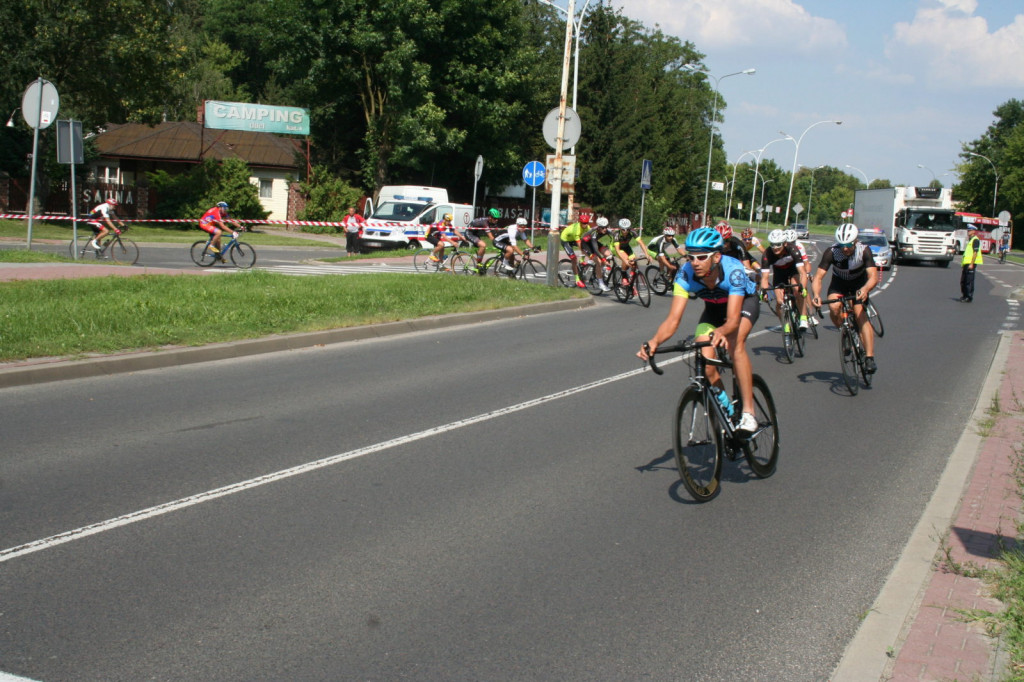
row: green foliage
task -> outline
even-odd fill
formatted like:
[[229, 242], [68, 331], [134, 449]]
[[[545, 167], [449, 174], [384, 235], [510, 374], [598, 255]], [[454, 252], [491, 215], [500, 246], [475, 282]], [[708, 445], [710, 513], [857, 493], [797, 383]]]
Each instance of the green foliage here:
[[196, 219], [218, 202], [225, 201], [231, 206], [231, 217], [243, 219], [264, 219], [268, 214], [260, 204], [258, 190], [250, 181], [250, 172], [246, 163], [238, 159], [223, 160], [207, 159], [186, 173], [172, 175], [162, 170], [147, 174], [151, 185], [158, 193], [161, 199], [156, 208], [154, 218], [189, 218]]
[[[356, 205], [363, 194], [360, 189], [354, 188], [335, 176], [331, 175], [325, 166], [315, 166], [308, 182], [301, 183], [301, 188], [307, 199], [305, 209], [299, 213], [298, 219], [302, 220], [338, 222], [345, 216], [348, 207]], [[343, 231], [340, 227], [326, 226], [304, 226], [303, 231], [315, 233], [330, 233]]]

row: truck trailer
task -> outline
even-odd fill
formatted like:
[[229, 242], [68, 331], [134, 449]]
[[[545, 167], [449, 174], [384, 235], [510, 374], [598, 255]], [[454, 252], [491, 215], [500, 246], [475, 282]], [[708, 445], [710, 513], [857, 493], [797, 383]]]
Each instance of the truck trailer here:
[[892, 248], [896, 262], [916, 260], [935, 262], [946, 268], [955, 257], [954, 222], [955, 209], [952, 204], [952, 194], [950, 188], [912, 187], [892, 187], [887, 188], [860, 190], [855, 191], [854, 222], [864, 228], [879, 227], [885, 232]]

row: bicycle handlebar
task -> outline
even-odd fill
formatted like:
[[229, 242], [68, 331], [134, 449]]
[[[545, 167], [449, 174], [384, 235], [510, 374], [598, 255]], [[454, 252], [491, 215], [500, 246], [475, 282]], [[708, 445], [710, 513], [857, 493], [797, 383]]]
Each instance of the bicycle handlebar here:
[[[657, 354], [694, 351], [714, 345], [711, 341], [697, 341], [692, 336], [671, 345], [662, 345], [652, 352], [646, 341], [643, 346], [648, 355], [648, 363], [655, 374], [662, 375], [665, 371], [658, 367], [654, 359]], [[730, 367], [731, 365], [725, 350], [720, 347], [716, 347], [717, 359], [705, 358], [706, 363], [718, 366]]]

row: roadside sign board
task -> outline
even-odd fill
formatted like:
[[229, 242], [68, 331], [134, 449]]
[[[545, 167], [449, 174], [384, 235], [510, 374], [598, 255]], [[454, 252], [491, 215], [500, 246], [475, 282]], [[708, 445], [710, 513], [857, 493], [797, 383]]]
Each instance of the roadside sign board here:
[[652, 188], [652, 184], [653, 162], [650, 160], [643, 160], [642, 165], [641, 178], [640, 182], [642, 190], [649, 190]]
[[81, 121], [74, 121], [58, 120], [56, 128], [57, 134], [57, 161], [61, 164], [67, 164], [80, 165], [84, 164], [83, 130]]
[[543, 163], [536, 161], [531, 161], [524, 166], [523, 171], [523, 178], [526, 185], [532, 187], [536, 187], [544, 183], [546, 175], [546, 169]]
[[558, 172], [556, 165], [556, 155], [550, 153], [547, 157], [547, 166], [548, 170], [545, 179], [545, 190], [552, 193], [554, 188], [553, 183], [559, 178], [561, 178], [562, 193], [568, 193], [574, 191], [575, 169], [575, 156], [571, 155], [563, 155], [561, 158], [561, 173]]
[[59, 95], [55, 87], [51, 82], [38, 78], [27, 87], [23, 95], [21, 110], [25, 122], [34, 129], [45, 129], [54, 121], [58, 112], [60, 100]]
[[204, 127], [208, 129], [218, 129], [285, 134], [310, 135], [310, 121], [309, 110], [304, 108], [276, 106], [249, 103], [227, 102], [207, 100], [204, 109]]

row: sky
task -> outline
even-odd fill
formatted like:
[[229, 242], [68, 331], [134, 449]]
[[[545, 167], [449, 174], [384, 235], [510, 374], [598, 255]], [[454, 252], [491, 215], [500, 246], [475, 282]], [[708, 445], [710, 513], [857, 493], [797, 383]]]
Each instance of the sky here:
[[[784, 170], [792, 170], [796, 152], [798, 164], [814, 168], [825, 163], [861, 179], [885, 178], [895, 185], [926, 185], [936, 178], [946, 186], [954, 184], [963, 143], [979, 139], [994, 121], [993, 110], [1010, 99], [1024, 99], [1024, 0], [611, 0], [627, 16], [696, 46], [710, 75], [719, 79], [719, 90], [727, 105], [719, 129], [730, 164], [737, 162], [746, 151], [756, 151], [785, 133], [801, 141], [799, 147], [787, 140], [769, 144], [761, 159], [773, 158]], [[723, 76], [751, 68], [757, 69], [754, 75]], [[839, 119], [840, 125], [816, 122]], [[586, 0], [577, 0], [578, 11]]]

